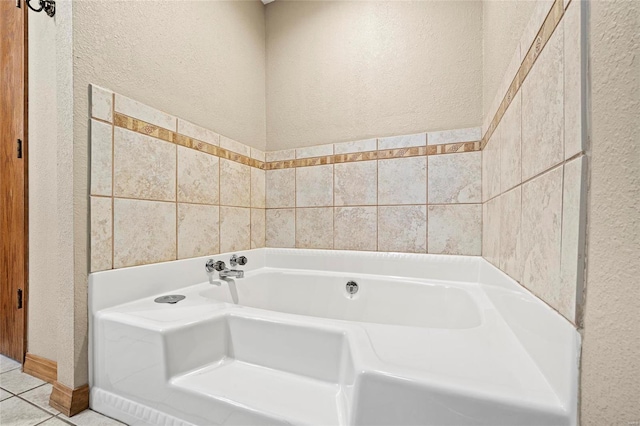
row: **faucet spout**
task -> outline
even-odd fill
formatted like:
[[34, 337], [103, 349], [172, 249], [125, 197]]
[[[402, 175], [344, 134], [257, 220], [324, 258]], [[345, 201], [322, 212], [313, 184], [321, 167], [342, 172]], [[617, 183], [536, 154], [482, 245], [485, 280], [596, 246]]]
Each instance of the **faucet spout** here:
[[224, 270], [219, 272], [219, 275], [221, 279], [228, 278], [244, 278], [244, 271], [242, 270], [230, 269], [226, 269]]

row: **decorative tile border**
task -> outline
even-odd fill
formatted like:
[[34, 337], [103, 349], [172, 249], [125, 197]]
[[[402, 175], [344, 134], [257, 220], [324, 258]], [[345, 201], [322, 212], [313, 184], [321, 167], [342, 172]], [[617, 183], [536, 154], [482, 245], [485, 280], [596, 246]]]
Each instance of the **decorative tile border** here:
[[265, 162], [240, 154], [231, 151], [178, 133], [116, 112], [114, 116], [114, 125], [132, 131], [154, 137], [162, 140], [193, 149], [212, 155], [263, 170], [265, 169]]
[[151, 124], [119, 113], [114, 113], [114, 125], [123, 128], [139, 133], [157, 138], [169, 142], [175, 142], [175, 132]]
[[530, 71], [560, 22], [565, 12], [565, 4], [564, 0], [555, 0], [542, 25], [521, 62], [520, 66], [490, 123], [481, 141], [480, 150], [484, 149], [498, 126], [515, 96], [518, 92]]
[[[316, 157], [274, 161], [266, 162], [184, 135], [117, 112], [115, 112], [113, 122], [115, 126], [162, 140], [222, 158], [263, 170], [270, 170], [305, 167], [339, 163], [423, 156], [438, 155], [477, 151], [481, 149], [481, 141], [467, 142], [460, 142], [436, 145], [427, 145], [343, 154], [335, 154]], [[333, 145], [329, 144], [309, 148], [319, 148]]]

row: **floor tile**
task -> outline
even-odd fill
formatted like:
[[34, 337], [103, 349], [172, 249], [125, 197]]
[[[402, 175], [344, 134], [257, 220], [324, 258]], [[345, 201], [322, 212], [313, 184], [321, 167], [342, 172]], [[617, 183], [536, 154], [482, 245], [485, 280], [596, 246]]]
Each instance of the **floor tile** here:
[[70, 423], [68, 423], [56, 417], [53, 417], [38, 425], [39, 426], [69, 426]]
[[0, 375], [0, 386], [5, 389], [15, 394], [19, 394], [42, 385], [46, 383], [45, 382], [34, 377], [24, 373], [18, 369], [1, 374]]
[[4, 400], [12, 396], [13, 395], [9, 392], [1, 388], [0, 389], [0, 401]]
[[65, 416], [61, 413], [58, 417], [63, 420], [67, 421], [77, 426], [116, 426], [124, 424], [115, 420], [93, 411], [88, 409], [70, 418]]
[[48, 383], [28, 391], [20, 394], [20, 398], [24, 399], [41, 408], [55, 415], [59, 414], [60, 412], [54, 408], [49, 405], [49, 400], [52, 390], [52, 385]]
[[34, 426], [52, 417], [52, 415], [40, 409], [17, 397], [13, 397], [0, 402], [0, 423], [4, 426]]
[[5, 372], [19, 368], [21, 365], [20, 363], [12, 359], [2, 355], [0, 355], [0, 373], [5, 373]]

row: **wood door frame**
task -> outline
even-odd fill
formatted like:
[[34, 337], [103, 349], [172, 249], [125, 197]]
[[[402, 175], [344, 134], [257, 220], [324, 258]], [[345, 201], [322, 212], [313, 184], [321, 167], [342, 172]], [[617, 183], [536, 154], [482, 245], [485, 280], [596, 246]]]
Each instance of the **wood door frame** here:
[[[22, 140], [22, 150], [21, 167], [16, 168], [23, 172], [23, 189], [22, 206], [24, 227], [17, 244], [23, 246], [23, 257], [18, 259], [19, 267], [23, 269], [22, 296], [22, 315], [16, 314], [15, 318], [22, 318], [22, 333], [19, 333], [19, 328], [16, 322], [11, 325], [15, 333], [20, 336], [21, 344], [12, 357], [23, 363], [27, 352], [28, 333], [29, 269], [29, 225], [28, 174], [29, 149], [28, 136], [28, 90], [29, 86], [28, 75], [28, 9], [25, 2], [20, 0], [0, 0], [10, 4], [15, 8], [16, 12], [21, 14], [22, 24], [22, 45], [14, 48], [21, 50], [22, 74], [21, 78], [22, 84], [22, 132], [17, 137]], [[15, 295], [8, 296], [16, 300]], [[1, 62], [5, 58], [0, 58]], [[1, 64], [3, 69], [5, 64]], [[8, 350], [4, 350], [5, 355]]]

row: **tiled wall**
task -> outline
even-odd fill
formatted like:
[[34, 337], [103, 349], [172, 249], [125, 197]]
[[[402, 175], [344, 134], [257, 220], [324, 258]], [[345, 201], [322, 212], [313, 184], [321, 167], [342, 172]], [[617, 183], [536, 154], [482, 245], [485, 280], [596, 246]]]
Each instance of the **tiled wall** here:
[[91, 271], [96, 271], [186, 258], [265, 246], [265, 172], [264, 153], [200, 127], [94, 85], [91, 92]]
[[[485, 120], [487, 129], [482, 142], [483, 244], [482, 254], [489, 261], [525, 286], [572, 322], [579, 322], [584, 263], [584, 234], [587, 164], [584, 121], [585, 111], [585, 58], [582, 40], [585, 3], [575, 0], [570, 2], [558, 0], [540, 4], [518, 49], [514, 54], [513, 66], [505, 77], [499, 102], [494, 102], [495, 111]], [[540, 28], [537, 34], [529, 28]]]
[[266, 243], [268, 247], [284, 247], [479, 255], [482, 241], [480, 127], [365, 140], [266, 153]]
[[264, 153], [100, 87], [92, 86], [91, 99], [91, 272], [266, 246], [480, 255], [482, 236], [480, 128], [462, 129], [334, 144], [284, 151]]

